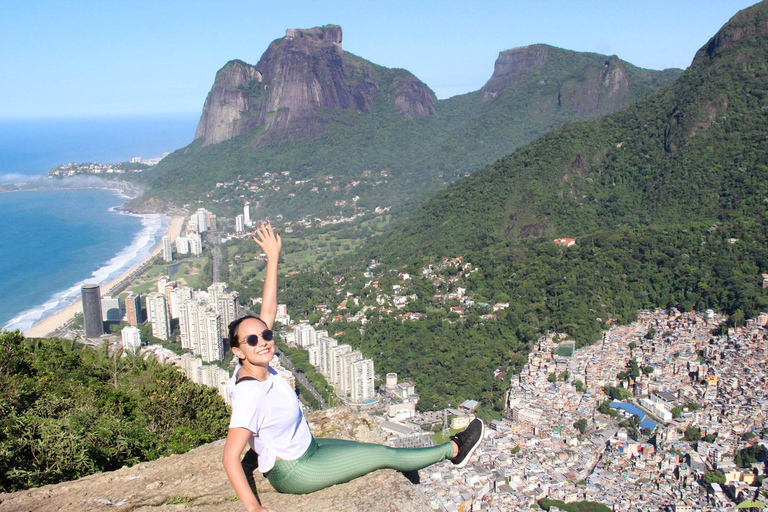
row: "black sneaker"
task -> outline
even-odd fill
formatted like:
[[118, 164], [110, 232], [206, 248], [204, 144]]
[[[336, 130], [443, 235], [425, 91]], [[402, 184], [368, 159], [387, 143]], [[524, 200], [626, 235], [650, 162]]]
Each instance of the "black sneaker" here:
[[455, 442], [458, 447], [458, 453], [456, 457], [449, 460], [459, 468], [466, 466], [472, 454], [482, 440], [484, 435], [484, 423], [479, 418], [475, 418], [468, 426], [465, 430], [451, 437], [450, 440]]

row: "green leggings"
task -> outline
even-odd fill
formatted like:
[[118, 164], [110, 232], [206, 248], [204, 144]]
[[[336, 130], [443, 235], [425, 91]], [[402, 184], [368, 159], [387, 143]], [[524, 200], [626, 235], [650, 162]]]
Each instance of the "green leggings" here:
[[335, 484], [344, 483], [379, 469], [392, 469], [403, 472], [417, 470], [452, 457], [454, 448], [450, 442], [432, 447], [422, 448], [394, 448], [382, 445], [363, 443], [345, 440], [317, 438], [313, 440], [304, 454], [296, 460], [277, 460], [274, 467], [266, 475], [269, 481], [278, 492], [292, 494], [301, 494], [313, 492]]

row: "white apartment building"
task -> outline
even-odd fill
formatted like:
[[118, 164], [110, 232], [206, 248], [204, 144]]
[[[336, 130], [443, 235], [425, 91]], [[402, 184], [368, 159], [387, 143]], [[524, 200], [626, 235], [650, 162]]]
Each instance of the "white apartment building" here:
[[316, 332], [312, 326], [306, 323], [302, 323], [294, 327], [295, 341], [298, 346], [302, 348], [306, 348], [312, 345], [316, 345], [317, 341]]
[[179, 255], [187, 255], [190, 251], [190, 246], [188, 238], [183, 236], [180, 236], [175, 239], [176, 251]]
[[305, 347], [308, 353], [309, 362], [313, 367], [319, 367], [320, 351], [319, 345], [316, 344]]
[[123, 312], [120, 306], [120, 302], [119, 297], [104, 296], [101, 300], [102, 320], [106, 322], [120, 322], [123, 316]]
[[190, 248], [190, 252], [195, 256], [200, 256], [202, 253], [202, 237], [198, 234], [192, 234], [188, 236]]
[[170, 336], [170, 321], [168, 313], [166, 298], [164, 294], [153, 292], [146, 295], [146, 306], [148, 319], [152, 327], [152, 333], [154, 337], [164, 340], [168, 340]]
[[188, 299], [183, 301], [179, 309], [179, 331], [181, 346], [184, 349], [192, 350], [195, 355], [199, 356], [206, 362], [221, 360], [224, 354], [223, 345], [223, 331], [221, 327], [221, 316], [207, 303], [193, 299]]
[[250, 215], [250, 204], [247, 200], [244, 205], [243, 215], [244, 219], [244, 224], [247, 228], [252, 226], [252, 221]]
[[172, 253], [172, 243], [170, 235], [164, 235], [162, 238], [162, 255], [165, 262], [171, 262], [173, 258]]
[[352, 388], [349, 396], [352, 402], [357, 403], [361, 403], [374, 397], [375, 396], [374, 373], [373, 359], [367, 358], [365, 359], [360, 359], [352, 363]]
[[287, 326], [287, 325], [291, 324], [291, 319], [287, 312], [287, 306], [284, 304], [277, 304], [277, 312], [275, 321]]
[[180, 287], [176, 287], [170, 291], [167, 296], [169, 301], [171, 318], [178, 319], [180, 315], [180, 307], [183, 302], [192, 298], [192, 289], [187, 286], [182, 286]]
[[230, 323], [240, 317], [240, 311], [238, 297], [238, 293], [233, 291], [229, 291], [227, 283], [222, 282], [218, 282], [212, 284], [208, 289], [208, 302], [221, 317], [221, 331], [226, 334], [228, 333], [228, 327]]
[[203, 208], [199, 208], [196, 213], [197, 217], [197, 222], [198, 232], [201, 233], [208, 231], [208, 218], [209, 212]]
[[235, 221], [235, 231], [239, 233], [245, 231], [244, 216], [240, 214], [236, 216]]
[[328, 375], [329, 371], [329, 349], [338, 345], [337, 340], [328, 336], [327, 331], [316, 331], [317, 339], [317, 343], [320, 348], [320, 353], [319, 364], [321, 373]]
[[122, 347], [127, 352], [136, 353], [139, 349], [141, 345], [141, 337], [139, 328], [134, 326], [126, 326], [121, 330]]
[[363, 358], [362, 354], [358, 349], [350, 352], [343, 354], [341, 358], [341, 373], [339, 386], [335, 388], [339, 394], [342, 394], [346, 396], [350, 396], [353, 385], [353, 373], [352, 366], [354, 362]]
[[342, 363], [342, 356], [347, 353], [352, 351], [352, 347], [346, 344], [330, 347], [329, 356], [329, 369], [328, 373], [329, 381], [335, 388], [341, 383]]

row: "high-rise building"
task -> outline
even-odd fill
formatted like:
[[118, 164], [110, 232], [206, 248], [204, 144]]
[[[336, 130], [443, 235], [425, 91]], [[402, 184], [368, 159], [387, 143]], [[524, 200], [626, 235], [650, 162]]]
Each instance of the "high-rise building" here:
[[246, 227], [251, 227], [252, 223], [250, 215], [250, 203], [247, 201], [245, 201], [244, 208], [243, 216], [244, 218], [244, 223]]
[[158, 279], [157, 284], [157, 292], [164, 295], [165, 293], [165, 288], [169, 281], [169, 278], [166, 276], [162, 276]]
[[245, 230], [244, 217], [242, 214], [240, 214], [236, 216], [235, 221], [235, 231], [239, 233], [239, 232], [243, 232]]
[[86, 338], [97, 338], [104, 335], [101, 305], [100, 287], [96, 284], [86, 284], [81, 287], [81, 296], [85, 334]]
[[330, 348], [329, 355], [329, 369], [328, 373], [329, 381], [333, 386], [337, 386], [341, 383], [342, 362], [341, 357], [345, 354], [352, 351], [352, 349], [347, 343]]
[[171, 318], [175, 319], [180, 317], [181, 311], [181, 306], [185, 300], [188, 300], [192, 298], [192, 289], [187, 286], [180, 286], [182, 287], [177, 287], [172, 290], [169, 295], [170, 310]]
[[141, 341], [140, 330], [134, 326], [126, 326], [121, 330], [122, 345], [124, 350], [135, 354], [139, 349], [141, 345]]
[[280, 323], [285, 326], [291, 324], [291, 318], [287, 312], [287, 306], [284, 304], [277, 304], [277, 312], [275, 321]]
[[330, 366], [329, 362], [330, 356], [330, 349], [338, 345], [337, 340], [328, 336], [326, 331], [317, 331], [317, 342], [320, 348], [320, 371], [325, 375], [329, 375], [329, 370]]
[[208, 362], [221, 360], [223, 356], [223, 335], [220, 324], [220, 315], [210, 309], [204, 309], [199, 316], [199, 342], [200, 350], [199, 355], [203, 361]]
[[198, 226], [198, 217], [197, 213], [190, 215], [190, 217], [187, 226], [187, 232], [190, 233], [194, 233], [196, 234], [200, 232]]
[[183, 301], [179, 309], [179, 331], [182, 349], [192, 350], [194, 354], [200, 356], [202, 360], [208, 362], [221, 359], [224, 353], [223, 346], [223, 332], [221, 328], [221, 316], [206, 303], [193, 299]]
[[120, 306], [120, 302], [119, 297], [104, 296], [101, 300], [102, 316], [102, 320], [106, 322], [119, 322], [122, 320], [123, 312]]
[[160, 293], [152, 292], [147, 295], [146, 300], [148, 320], [151, 324], [153, 336], [163, 340], [168, 340], [170, 336], [170, 324], [167, 305], [167, 301], [165, 295]]
[[362, 354], [358, 349], [350, 352], [346, 353], [341, 356], [341, 362], [340, 383], [335, 389], [341, 394], [348, 396], [350, 395], [353, 384], [353, 368], [352, 366], [354, 362], [362, 358]]
[[131, 326], [137, 326], [143, 322], [142, 310], [140, 297], [141, 296], [135, 293], [130, 293], [125, 300], [125, 305], [127, 321]]
[[352, 363], [352, 388], [349, 396], [352, 402], [361, 403], [374, 397], [375, 396], [374, 377], [374, 365], [372, 359], [367, 358], [360, 359]]
[[309, 363], [316, 368], [319, 367], [319, 345], [316, 344], [305, 347], [308, 353]]
[[171, 262], [173, 258], [172, 251], [172, 246], [171, 237], [168, 235], [164, 235], [162, 238], [162, 255], [165, 262]]
[[192, 234], [188, 236], [190, 247], [190, 252], [195, 256], [200, 256], [202, 253], [202, 240], [200, 234]]
[[295, 341], [298, 346], [302, 348], [306, 348], [317, 343], [316, 332], [310, 324], [305, 323], [301, 323], [294, 327]]
[[190, 251], [190, 247], [188, 238], [184, 236], [180, 236], [175, 239], [176, 248], [176, 252], [180, 255], [187, 255]]
[[232, 291], [220, 294], [215, 304], [215, 311], [220, 315], [221, 329], [221, 333], [227, 333], [229, 324], [239, 318], [240, 314], [238, 296], [237, 292]]
[[203, 208], [199, 208], [197, 211], [197, 220], [198, 232], [201, 233], [208, 231], [208, 218], [209, 213]]

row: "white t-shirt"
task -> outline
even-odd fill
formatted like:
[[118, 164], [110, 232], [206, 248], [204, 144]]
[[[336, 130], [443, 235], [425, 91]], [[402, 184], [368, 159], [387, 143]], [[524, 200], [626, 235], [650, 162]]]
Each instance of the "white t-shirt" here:
[[312, 435], [300, 409], [297, 396], [291, 387], [270, 366], [267, 381], [245, 380], [236, 385], [236, 380], [240, 365], [238, 365], [230, 381], [229, 391], [232, 397], [232, 415], [229, 428], [246, 428], [254, 434], [249, 441], [252, 448], [259, 455], [258, 468], [263, 474], [272, 469], [276, 459], [295, 460], [305, 452], [311, 443]]

